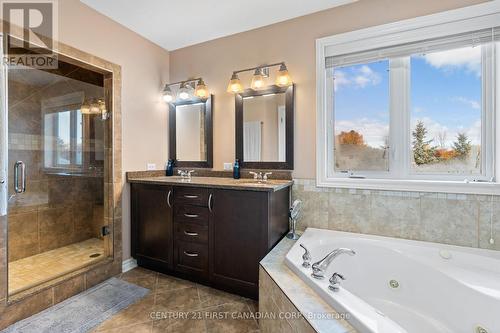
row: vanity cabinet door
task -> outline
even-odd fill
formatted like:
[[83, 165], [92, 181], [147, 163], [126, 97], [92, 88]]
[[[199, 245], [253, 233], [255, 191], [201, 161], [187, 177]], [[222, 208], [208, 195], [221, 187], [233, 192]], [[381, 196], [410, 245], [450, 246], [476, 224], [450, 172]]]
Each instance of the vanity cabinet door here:
[[267, 254], [267, 233], [266, 229], [268, 218], [268, 192], [225, 190], [213, 190], [210, 209], [209, 228], [210, 258], [210, 281], [217, 287], [249, 297], [256, 298], [258, 293], [258, 268], [260, 260]]
[[166, 186], [139, 184], [132, 184], [132, 254], [137, 260], [139, 265], [152, 269], [163, 271], [171, 269], [173, 265], [173, 211], [171, 205], [173, 199], [172, 186]]

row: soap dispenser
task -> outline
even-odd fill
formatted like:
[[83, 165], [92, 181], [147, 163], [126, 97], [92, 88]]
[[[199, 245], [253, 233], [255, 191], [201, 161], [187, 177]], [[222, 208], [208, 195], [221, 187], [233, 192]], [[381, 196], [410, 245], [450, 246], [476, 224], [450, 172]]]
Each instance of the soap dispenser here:
[[240, 168], [239, 159], [236, 159], [233, 168], [233, 178], [236, 179], [240, 179]]
[[169, 159], [167, 163], [166, 170], [166, 176], [173, 176], [174, 159], [173, 161], [173, 159]]

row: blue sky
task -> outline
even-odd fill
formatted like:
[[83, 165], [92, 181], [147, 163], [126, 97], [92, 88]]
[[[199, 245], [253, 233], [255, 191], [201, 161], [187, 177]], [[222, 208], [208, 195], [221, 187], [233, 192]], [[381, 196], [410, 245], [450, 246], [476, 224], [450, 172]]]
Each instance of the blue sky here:
[[[437, 138], [438, 134], [446, 133], [446, 147], [450, 146], [459, 132], [466, 132], [472, 142], [478, 144], [480, 140], [481, 94], [481, 47], [459, 49], [411, 57], [411, 106], [412, 126], [420, 119], [427, 125], [429, 139]], [[357, 65], [340, 68], [335, 71], [335, 109], [336, 131], [355, 129], [362, 132], [367, 143], [372, 146], [381, 146], [389, 129], [389, 62], [386, 60], [362, 65]]]

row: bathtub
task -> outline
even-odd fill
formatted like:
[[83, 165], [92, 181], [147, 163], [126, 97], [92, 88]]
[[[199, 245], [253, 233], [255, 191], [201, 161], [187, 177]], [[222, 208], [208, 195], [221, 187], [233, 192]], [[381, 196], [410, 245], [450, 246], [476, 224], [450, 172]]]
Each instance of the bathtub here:
[[[308, 228], [286, 255], [285, 264], [331, 306], [339, 313], [349, 313], [347, 321], [360, 332], [381, 333], [405, 332], [413, 333], [500, 333], [500, 251], [495, 251], [392, 238]], [[332, 250], [341, 247], [350, 248], [357, 252], [355, 256], [341, 255], [332, 262], [323, 280], [318, 280], [311, 277], [312, 269], [302, 267], [302, 256], [304, 251], [298, 244], [304, 244], [312, 254], [312, 263], [321, 259]], [[341, 274], [345, 277], [338, 292], [328, 290], [329, 278], [335, 271]]]

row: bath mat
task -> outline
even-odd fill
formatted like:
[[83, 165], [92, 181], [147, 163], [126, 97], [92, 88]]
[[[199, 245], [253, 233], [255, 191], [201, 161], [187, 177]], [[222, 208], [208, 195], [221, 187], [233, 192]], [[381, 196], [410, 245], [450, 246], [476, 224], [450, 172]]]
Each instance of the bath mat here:
[[102, 283], [30, 317], [16, 323], [3, 330], [2, 333], [81, 333], [88, 332], [107, 319], [126, 307], [134, 303], [148, 294], [149, 290], [116, 278], [111, 278]]

